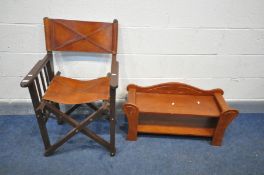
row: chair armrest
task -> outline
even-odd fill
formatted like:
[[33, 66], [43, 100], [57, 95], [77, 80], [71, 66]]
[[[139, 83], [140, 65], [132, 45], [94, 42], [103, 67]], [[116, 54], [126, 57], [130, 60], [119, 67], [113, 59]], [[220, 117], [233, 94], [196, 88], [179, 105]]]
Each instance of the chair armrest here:
[[44, 67], [47, 63], [52, 57], [52, 54], [47, 54], [43, 59], [38, 61], [30, 71], [24, 78], [21, 82], [20, 85], [22, 87], [27, 87], [31, 85], [34, 80], [38, 75], [39, 73]]
[[111, 67], [110, 80], [110, 86], [113, 88], [117, 88], [118, 86], [119, 69], [119, 62], [115, 60], [113, 60], [112, 63]]

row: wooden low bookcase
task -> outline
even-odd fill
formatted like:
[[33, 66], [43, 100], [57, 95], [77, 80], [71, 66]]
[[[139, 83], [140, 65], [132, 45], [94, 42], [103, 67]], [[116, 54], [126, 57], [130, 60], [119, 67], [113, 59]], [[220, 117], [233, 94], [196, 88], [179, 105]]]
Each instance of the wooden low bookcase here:
[[195, 87], [180, 83], [166, 83], [148, 87], [142, 87], [135, 85], [130, 85], [127, 87], [128, 93], [128, 101], [124, 104], [123, 109], [128, 120], [128, 132], [127, 139], [131, 141], [137, 140], [137, 133], [167, 134], [201, 136], [212, 137], [212, 145], [220, 146], [221, 145], [225, 130], [229, 124], [238, 114], [238, 110], [230, 108], [225, 101], [223, 97], [223, 90], [219, 89], [207, 90], [203, 90]]

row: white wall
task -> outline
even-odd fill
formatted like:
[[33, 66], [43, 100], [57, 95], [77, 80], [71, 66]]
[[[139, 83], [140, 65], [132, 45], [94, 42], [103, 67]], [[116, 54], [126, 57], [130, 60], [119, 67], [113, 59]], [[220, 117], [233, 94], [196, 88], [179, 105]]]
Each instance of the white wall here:
[[[118, 59], [120, 63], [120, 84], [118, 92], [118, 98], [125, 98], [127, 84], [132, 83], [147, 85], [170, 81], [178, 81], [183, 82], [206, 89], [219, 87], [224, 89], [226, 98], [230, 100], [264, 100], [264, 0], [168, 0], [164, 1], [156, 0], [95, 0], [76, 0], [72, 1], [60, 0], [2, 0], [0, 9], [0, 100], [8, 102], [28, 100], [29, 96], [27, 89], [20, 88], [19, 84], [22, 78], [45, 52], [45, 48], [42, 18], [46, 16], [53, 18], [60, 18], [110, 22], [115, 18], [119, 20], [119, 51]], [[103, 66], [103, 62], [109, 64], [109, 60], [103, 56], [98, 58], [99, 63], [90, 57], [95, 55], [79, 54], [77, 59], [73, 59], [71, 54], [56, 53], [58, 67], [65, 75], [77, 78], [84, 79], [105, 75], [109, 67]]]

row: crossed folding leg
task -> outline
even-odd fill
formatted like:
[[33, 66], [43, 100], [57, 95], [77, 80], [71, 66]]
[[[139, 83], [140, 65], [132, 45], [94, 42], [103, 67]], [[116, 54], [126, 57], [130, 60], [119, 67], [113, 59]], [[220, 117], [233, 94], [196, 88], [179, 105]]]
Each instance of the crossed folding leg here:
[[[86, 105], [93, 109], [96, 112], [94, 112], [90, 115], [86, 116], [84, 120], [80, 122], [77, 121], [70, 116], [70, 114], [80, 106], [82, 106], [79, 104], [75, 105], [71, 108], [65, 113], [62, 112], [55, 107], [51, 102], [44, 100], [43, 100], [37, 109], [37, 113], [43, 113], [44, 111], [48, 111], [54, 114], [57, 118], [62, 120], [62, 121], [66, 122], [73, 127], [64, 137], [59, 140], [54, 144], [51, 145], [48, 136], [47, 131], [45, 132], [46, 128], [43, 130], [45, 131], [40, 134], [42, 135], [45, 147], [45, 156], [48, 156], [52, 154], [55, 150], [66, 142], [75, 135], [80, 132], [85, 135], [92, 139], [110, 151], [112, 157], [113, 156], [115, 155], [114, 139], [115, 138], [111, 137], [110, 143], [106, 141], [102, 138], [86, 127], [88, 125], [93, 121], [95, 120], [108, 109], [109, 105], [109, 103], [108, 102], [104, 102], [102, 106], [100, 107], [99, 108], [92, 103], [87, 103]], [[114, 120], [112, 117], [110, 120]]]

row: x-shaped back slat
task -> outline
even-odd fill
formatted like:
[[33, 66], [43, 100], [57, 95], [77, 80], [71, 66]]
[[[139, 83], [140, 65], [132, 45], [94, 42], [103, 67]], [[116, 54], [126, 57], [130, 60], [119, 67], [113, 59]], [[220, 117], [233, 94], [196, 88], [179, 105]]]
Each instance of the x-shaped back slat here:
[[[69, 26], [64, 23], [60, 22], [59, 20], [55, 20], [54, 23], [56, 23], [62, 26], [66, 29], [70, 31], [78, 36], [77, 38], [74, 38], [54, 48], [54, 50], [57, 50], [66, 46], [72, 44], [81, 40], [84, 40], [97, 47], [107, 52], [112, 53], [112, 50], [110, 50], [104, 47], [92, 39], [90, 37], [99, 32], [107, 28], [108, 27], [112, 26], [112, 24], [104, 24], [99, 28], [87, 35], [83, 34], [82, 33], [77, 31], [78, 30], [73, 30], [73, 27]], [[54, 28], [53, 31], [54, 33]], [[52, 42], [55, 43], [54, 41]], [[54, 37], [52, 38], [54, 39]]]

